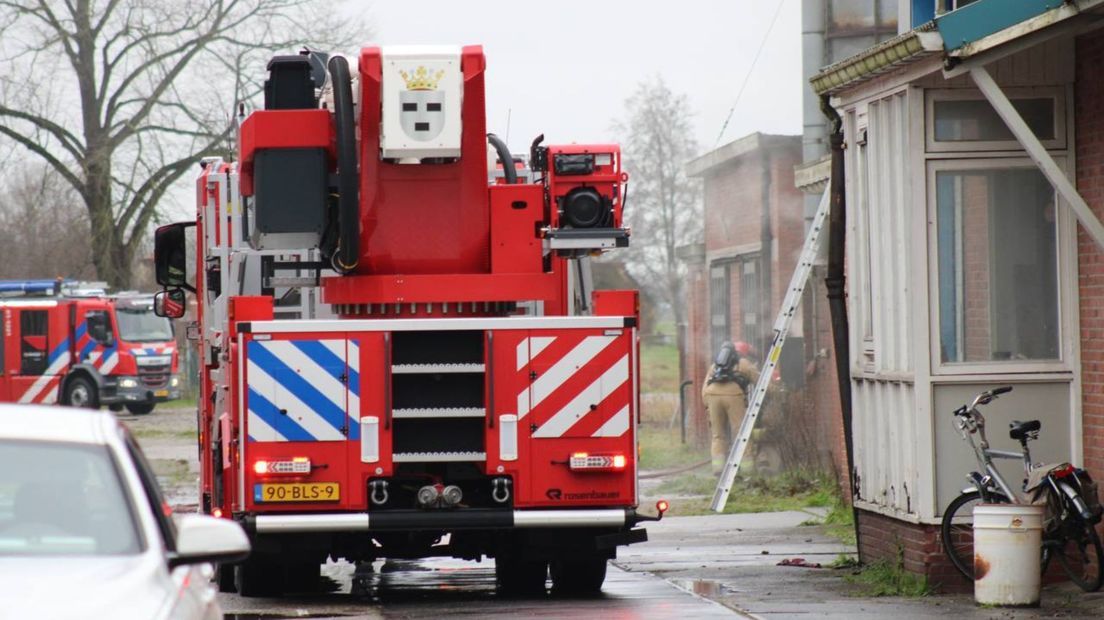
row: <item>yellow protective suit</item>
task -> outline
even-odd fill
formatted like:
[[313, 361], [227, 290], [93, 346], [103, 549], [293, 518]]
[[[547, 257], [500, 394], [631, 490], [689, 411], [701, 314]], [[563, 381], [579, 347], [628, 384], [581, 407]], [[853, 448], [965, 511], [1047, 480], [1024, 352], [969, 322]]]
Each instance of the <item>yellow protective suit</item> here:
[[[708, 378], [712, 377], [715, 367], [711, 366], [707, 375], [707, 379], [702, 391], [702, 397], [709, 416], [711, 435], [711, 466], [714, 474], [720, 474], [727, 459], [729, 450], [735, 435], [739, 430], [747, 408], [747, 396], [737, 381], [720, 381], [709, 383]], [[759, 377], [759, 372], [756, 366], [745, 358], [741, 358], [734, 372], [743, 376], [748, 382], [748, 392], [752, 389]]]

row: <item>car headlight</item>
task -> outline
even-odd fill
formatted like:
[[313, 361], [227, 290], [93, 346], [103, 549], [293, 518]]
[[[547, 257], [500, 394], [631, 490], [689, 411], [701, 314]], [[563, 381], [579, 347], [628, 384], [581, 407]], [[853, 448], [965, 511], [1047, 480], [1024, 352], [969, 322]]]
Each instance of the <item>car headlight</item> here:
[[124, 378], [119, 381], [119, 386], [123, 388], [134, 388], [138, 386], [137, 380], [133, 378]]
[[172, 387], [178, 387], [179, 383], [179, 379], [177, 376], [173, 376], [170, 381], [171, 388]]

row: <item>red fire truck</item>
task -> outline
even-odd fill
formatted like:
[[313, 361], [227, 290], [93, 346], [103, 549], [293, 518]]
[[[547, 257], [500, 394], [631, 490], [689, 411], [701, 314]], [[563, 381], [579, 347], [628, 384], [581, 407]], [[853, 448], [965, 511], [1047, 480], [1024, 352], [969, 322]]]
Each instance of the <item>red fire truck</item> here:
[[249, 596], [272, 594], [316, 577], [327, 555], [356, 561], [437, 556], [495, 560], [497, 583], [504, 592], [544, 591], [549, 574], [557, 591], [597, 591], [618, 546], [647, 540], [639, 522], [659, 519], [665, 504], [649, 515], [637, 511], [638, 292], [590, 290], [587, 258], [629, 243], [621, 218], [626, 181], [616, 144], [545, 146], [535, 139], [523, 175], [503, 142], [485, 130], [483, 49], [471, 47], [365, 48], [352, 72], [346, 58], [310, 52], [271, 59], [263, 109], [240, 120], [238, 162], [206, 159], [197, 183], [197, 221], [162, 226], [156, 233], [157, 311], [176, 316], [185, 304], [185, 289], [199, 297], [201, 494], [204, 511], [241, 521], [254, 542], [252, 558], [219, 576], [220, 587]]
[[0, 283], [0, 402], [60, 404], [96, 408], [102, 405], [120, 412], [124, 407], [133, 414], [149, 414], [158, 402], [179, 398], [176, 350], [170, 321], [154, 315], [152, 296], [130, 295], [107, 296], [102, 285], [53, 280], [13, 280]]

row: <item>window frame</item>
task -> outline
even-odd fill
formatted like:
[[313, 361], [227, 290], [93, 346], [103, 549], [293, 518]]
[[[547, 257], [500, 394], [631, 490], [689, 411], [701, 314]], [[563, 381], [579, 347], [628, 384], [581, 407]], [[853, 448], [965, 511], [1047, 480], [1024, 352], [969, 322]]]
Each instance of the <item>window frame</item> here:
[[[970, 153], [992, 151], [1022, 151], [1022, 147], [1017, 140], [957, 141], [936, 141], [934, 108], [937, 102], [946, 101], [987, 101], [983, 94], [975, 89], [926, 89], [924, 102], [925, 110], [924, 128], [925, 151], [930, 154]], [[1018, 99], [1042, 99], [1049, 98], [1054, 100], [1054, 139], [1039, 140], [1047, 150], [1064, 150], [1068, 146], [1066, 107], [1066, 89], [1061, 86], [1038, 86], [1032, 87], [1004, 88], [1004, 92], [1012, 102]]]
[[[1073, 311], [1070, 270], [1076, 268], [1076, 256], [1070, 256], [1070, 248], [1075, 247], [1074, 224], [1066, 204], [1055, 190], [1056, 244], [1056, 276], [1059, 360], [999, 360], [943, 362], [941, 347], [940, 292], [936, 175], [940, 172], [965, 172], [974, 170], [1015, 169], [1038, 170], [1031, 159], [1022, 155], [1007, 157], [981, 157], [966, 159], [929, 159], [925, 164], [925, 182], [929, 227], [928, 242], [929, 330], [929, 356], [932, 374], [936, 376], [951, 376], [985, 374], [1042, 373], [1069, 373], [1073, 371], [1075, 362], [1071, 343], [1066, 341], [1073, 322], [1071, 315]], [[1065, 155], [1053, 154], [1057, 164], [1068, 174], [1071, 163]]]
[[[709, 280], [708, 292], [709, 296], [709, 339], [711, 355], [715, 355], [722, 343], [731, 339], [732, 335], [731, 304], [731, 281], [732, 265], [737, 262], [731, 256], [710, 261], [708, 270]], [[724, 321], [723, 334], [719, 334], [722, 328], [716, 325], [715, 320], [721, 315]], [[716, 284], [719, 281], [723, 282], [724, 293], [719, 298]], [[723, 312], [718, 316], [717, 309], [717, 304], [723, 304]], [[721, 277], [715, 277], [714, 270], [721, 270]]]

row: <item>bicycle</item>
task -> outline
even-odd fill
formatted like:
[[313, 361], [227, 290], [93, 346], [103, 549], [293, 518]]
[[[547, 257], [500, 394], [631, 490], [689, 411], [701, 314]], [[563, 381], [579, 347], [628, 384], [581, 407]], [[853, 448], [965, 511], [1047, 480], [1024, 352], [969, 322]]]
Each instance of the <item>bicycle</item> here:
[[[1045, 465], [1032, 463], [1028, 442], [1037, 439], [1042, 425], [1038, 420], [1012, 421], [1008, 435], [1022, 445], [1020, 453], [990, 448], [985, 432], [985, 419], [977, 407], [990, 403], [1000, 395], [1013, 391], [1010, 385], [979, 393], [970, 404], [959, 407], [954, 413], [956, 428], [974, 451], [980, 470], [967, 474], [971, 484], [949, 504], [943, 514], [941, 529], [943, 548], [958, 571], [967, 579], [974, 580], [972, 515], [974, 506], [980, 503], [1045, 503], [1041, 564], [1044, 572], [1052, 557], [1056, 558], [1066, 575], [1084, 591], [1097, 591], [1104, 581], [1104, 550], [1095, 528], [1104, 510], [1099, 503], [1096, 486], [1086, 472], [1067, 463]], [[1025, 474], [1021, 494], [1014, 491], [993, 465], [993, 458], [1022, 459]]]

